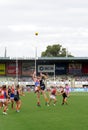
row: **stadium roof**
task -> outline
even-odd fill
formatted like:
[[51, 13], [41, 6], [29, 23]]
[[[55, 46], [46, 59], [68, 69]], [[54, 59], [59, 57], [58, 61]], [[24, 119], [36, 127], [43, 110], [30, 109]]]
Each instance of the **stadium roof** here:
[[[84, 60], [82, 61], [87, 60], [88, 60], [88, 57], [37, 57], [36, 60], [72, 60], [77, 61], [75, 60], [79, 61], [77, 60]], [[15, 58], [5, 57], [0, 57], [0, 60], [35, 60], [35, 56], [34, 58], [28, 57], [24, 57], [26, 58], [22, 57]]]
[[37, 59], [42, 60], [88, 60], [88, 57], [40, 57]]

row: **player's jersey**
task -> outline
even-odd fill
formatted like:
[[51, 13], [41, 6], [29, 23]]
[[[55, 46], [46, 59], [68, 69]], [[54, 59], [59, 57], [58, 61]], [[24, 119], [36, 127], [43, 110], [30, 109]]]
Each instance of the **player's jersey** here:
[[14, 95], [14, 100], [17, 101], [20, 99], [18, 90], [15, 90]]
[[35, 83], [35, 87], [39, 87], [40, 85], [40, 84], [39, 80], [36, 80]]
[[5, 94], [3, 90], [1, 90], [0, 95], [0, 99], [4, 99], [5, 97], [5, 95], [3, 94]]
[[15, 89], [13, 87], [11, 90], [11, 94], [12, 92], [14, 95]]
[[69, 91], [69, 88], [71, 87], [67, 86], [65, 87], [66, 91]]
[[40, 82], [40, 88], [43, 90], [45, 90], [45, 84], [43, 79], [41, 79]]

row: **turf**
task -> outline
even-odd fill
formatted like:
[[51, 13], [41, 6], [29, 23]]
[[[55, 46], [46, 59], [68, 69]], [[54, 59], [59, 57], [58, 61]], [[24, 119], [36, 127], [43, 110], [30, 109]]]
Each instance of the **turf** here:
[[22, 107], [20, 113], [16, 113], [15, 110], [12, 110], [10, 104], [9, 105], [8, 115], [4, 115], [2, 114], [2, 110], [0, 110], [0, 130], [87, 130], [88, 128], [88, 94], [86, 93], [71, 93], [70, 97], [68, 99], [68, 105], [61, 105], [62, 99], [62, 97], [60, 96], [58, 97], [58, 101], [55, 107], [52, 102], [49, 107], [44, 105], [46, 104], [45, 103], [43, 99], [43, 97], [41, 94], [41, 107], [38, 107], [36, 104], [36, 94], [32, 93], [26, 93], [24, 97], [21, 97], [22, 103]]

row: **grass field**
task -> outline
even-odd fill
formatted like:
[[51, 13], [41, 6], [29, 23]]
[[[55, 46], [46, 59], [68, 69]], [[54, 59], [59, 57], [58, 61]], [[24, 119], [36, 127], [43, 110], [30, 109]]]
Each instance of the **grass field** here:
[[86, 93], [71, 93], [70, 97], [68, 99], [68, 105], [64, 105], [64, 106], [61, 105], [62, 99], [62, 97], [60, 96], [58, 97], [58, 101], [55, 107], [52, 103], [51, 106], [45, 106], [44, 99], [43, 101], [43, 97], [41, 94], [41, 107], [36, 106], [36, 94], [32, 93], [26, 93], [24, 97], [21, 97], [22, 103], [22, 107], [20, 113], [16, 113], [14, 109], [13, 111], [10, 106], [9, 104], [9, 106], [8, 115], [4, 115], [2, 114], [2, 110], [0, 110], [0, 130], [87, 130], [88, 128], [88, 94]]

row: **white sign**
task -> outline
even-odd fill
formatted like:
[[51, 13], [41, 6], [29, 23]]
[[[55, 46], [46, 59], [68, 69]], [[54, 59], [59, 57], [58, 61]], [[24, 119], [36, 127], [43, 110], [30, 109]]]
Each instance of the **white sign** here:
[[38, 72], [54, 72], [55, 71], [54, 68], [55, 70], [54, 65], [38, 65]]

